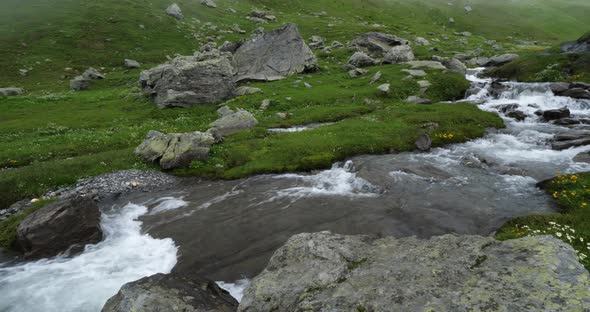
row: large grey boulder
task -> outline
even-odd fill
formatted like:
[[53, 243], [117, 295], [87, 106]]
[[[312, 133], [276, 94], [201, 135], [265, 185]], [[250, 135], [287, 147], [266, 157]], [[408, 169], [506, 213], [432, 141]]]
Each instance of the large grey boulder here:
[[413, 61], [415, 56], [414, 55], [412, 49], [409, 45], [399, 45], [393, 47], [384, 55], [383, 62], [385, 63], [396, 64], [411, 61]]
[[180, 7], [175, 2], [166, 9], [166, 14], [167, 14], [179, 20], [184, 18], [184, 16]]
[[215, 143], [214, 137], [209, 133], [196, 132], [186, 133], [176, 133], [166, 134], [156, 131], [150, 131], [144, 140], [135, 150], [135, 154], [147, 162], [159, 164], [162, 169], [170, 169], [188, 166], [192, 161], [203, 160], [207, 159], [211, 145]]
[[167, 311], [200, 312], [231, 312], [237, 309], [238, 302], [227, 292], [219, 287], [212, 281], [186, 273], [180, 274], [170, 273], [172, 274], [157, 274], [123, 285], [117, 294], [110, 298], [103, 307], [102, 312], [158, 312]]
[[241, 131], [249, 129], [255, 127], [258, 123], [257, 119], [249, 112], [245, 110], [239, 109], [235, 112], [227, 107], [222, 107], [218, 112], [220, 118], [210, 124], [211, 127], [210, 132], [214, 134], [214, 136], [219, 137], [223, 137]]
[[25, 218], [19, 225], [17, 229], [17, 241], [25, 253], [25, 258], [34, 259], [55, 256], [60, 253], [68, 251], [73, 252], [81, 251], [86, 244], [94, 244], [100, 242], [102, 238], [100, 223], [101, 214], [97, 203], [89, 197], [76, 196], [51, 203]]
[[494, 67], [503, 65], [511, 62], [519, 58], [519, 55], [515, 54], [502, 54], [504, 55], [500, 55], [492, 57], [485, 65], [487, 67]]
[[254, 279], [246, 290], [238, 311], [471, 311], [581, 311], [590, 307], [590, 274], [578, 261], [575, 251], [568, 245], [550, 236], [529, 237], [501, 242], [489, 237], [447, 235], [424, 240], [413, 237], [397, 239], [392, 237], [346, 236], [322, 232], [313, 234], [301, 234], [291, 237], [287, 243], [275, 252], [264, 271]]
[[20, 88], [13, 87], [9, 87], [7, 88], [0, 88], [0, 96], [14, 96], [21, 95], [24, 93], [24, 89]]
[[295, 24], [288, 24], [277, 29], [260, 34], [256, 34], [248, 40], [243, 43], [235, 52], [233, 56], [234, 65], [237, 71], [235, 82], [244, 81], [271, 81], [280, 79], [293, 74], [308, 72], [317, 70], [317, 61], [315, 56], [311, 50], [305, 43], [300, 34]]
[[353, 40], [350, 45], [360, 51], [365, 53], [374, 58], [381, 58], [393, 47], [401, 45], [407, 45], [408, 41], [393, 35], [377, 32], [369, 32]]
[[205, 53], [197, 53], [193, 56], [180, 56], [168, 62], [148, 70], [141, 72], [139, 83], [144, 93], [149, 95], [154, 102], [161, 108], [170, 107], [188, 107], [200, 104], [211, 104], [221, 102], [232, 97], [235, 86], [234, 79], [234, 70], [230, 61], [231, 54], [213, 50]]

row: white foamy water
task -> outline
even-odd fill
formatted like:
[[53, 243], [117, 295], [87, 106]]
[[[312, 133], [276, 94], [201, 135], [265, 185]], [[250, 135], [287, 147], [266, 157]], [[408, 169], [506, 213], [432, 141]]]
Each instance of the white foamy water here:
[[357, 176], [352, 170], [353, 162], [348, 160], [343, 166], [335, 165], [329, 170], [325, 170], [313, 175], [286, 174], [282, 175], [277, 175], [276, 178], [297, 179], [304, 185], [287, 188], [275, 191], [277, 197], [288, 197], [297, 198], [319, 196], [339, 196], [362, 197], [369, 197], [378, 196], [379, 192], [378, 188], [367, 181]]
[[187, 206], [189, 203], [185, 201], [181, 198], [169, 197], [163, 197], [153, 202], [152, 204], [157, 204], [157, 206], [156, 206], [150, 210], [149, 214], [152, 215], [160, 213], [166, 211], [173, 210]]
[[244, 294], [244, 290], [249, 286], [251, 281], [248, 279], [242, 279], [232, 283], [228, 283], [221, 281], [216, 282], [219, 287], [227, 291], [240, 303], [242, 299]]
[[315, 129], [324, 126], [326, 126], [336, 124], [333, 122], [326, 122], [324, 123], [315, 123], [303, 125], [300, 125], [287, 128], [269, 128], [268, 131], [274, 133], [289, 133], [305, 131]]
[[[553, 109], [568, 108], [574, 117], [590, 117], [590, 101], [573, 99], [568, 97], [555, 96], [550, 89], [550, 83], [527, 83], [507, 82], [502, 84], [506, 86], [505, 91], [495, 97], [491, 97], [486, 84], [492, 83], [490, 79], [476, 77], [482, 69], [478, 68], [470, 71], [466, 78], [482, 87], [482, 90], [476, 94], [469, 97], [468, 100], [484, 102], [478, 106], [484, 110], [499, 113], [505, 120], [507, 129], [495, 134], [490, 134], [483, 138], [451, 147], [451, 154], [473, 154], [479, 158], [501, 165], [514, 165], [528, 169], [532, 169], [536, 166], [543, 167], [547, 170], [552, 167], [555, 171], [568, 172], [590, 171], [590, 164], [573, 162], [573, 158], [579, 153], [589, 151], [590, 146], [582, 146], [560, 151], [551, 149], [551, 141], [556, 133], [571, 131], [569, 128], [544, 122], [535, 112]], [[507, 104], [518, 104], [518, 110], [526, 114], [527, 118], [523, 121], [517, 121], [511, 118], [505, 117], [503, 113], [498, 112], [498, 106]]]
[[155, 239], [141, 232], [141, 222], [136, 219], [148, 212], [147, 207], [133, 204], [128, 204], [116, 213], [102, 214], [101, 225], [105, 237], [103, 241], [95, 245], [87, 245], [83, 253], [72, 258], [57, 257], [10, 267], [0, 268], [0, 312], [70, 312], [100, 311], [106, 300], [115, 294], [123, 284], [158, 273], [169, 273], [177, 261], [177, 248], [171, 239]]

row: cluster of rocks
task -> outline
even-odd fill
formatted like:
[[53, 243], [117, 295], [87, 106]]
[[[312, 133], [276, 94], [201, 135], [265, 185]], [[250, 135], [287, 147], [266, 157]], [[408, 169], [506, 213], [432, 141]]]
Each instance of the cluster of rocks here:
[[24, 89], [15, 87], [9, 87], [5, 88], [0, 88], [0, 96], [6, 96], [4, 97], [11, 96], [16, 96], [24, 94]]
[[344, 46], [341, 42], [337, 41], [333, 41], [332, 43], [328, 45], [325, 38], [320, 36], [311, 36], [308, 41], [308, 45], [312, 50], [316, 50], [320, 51], [324, 53], [330, 53], [335, 49], [339, 49], [344, 47]]
[[315, 55], [302, 39], [295, 24], [288, 24], [280, 28], [267, 32], [255, 34], [247, 40], [224, 44], [220, 51], [207, 45], [192, 56], [180, 56], [166, 63], [145, 71], [141, 72], [139, 83], [144, 93], [148, 95], [160, 107], [187, 107], [192, 105], [218, 103], [226, 100], [236, 95], [237, 83], [251, 81], [271, 81], [280, 79], [293, 74], [315, 71], [317, 67], [317, 61]]
[[[412, 49], [407, 40], [388, 34], [377, 32], [369, 32], [357, 38], [350, 43], [351, 47], [357, 50], [349, 59], [346, 65], [342, 69], [348, 71], [350, 77], [355, 78], [363, 75], [368, 72], [361, 68], [381, 64], [395, 64], [404, 63], [410, 65], [411, 69], [404, 69], [409, 75], [405, 80], [411, 80], [417, 78], [424, 77], [428, 74], [422, 69], [427, 68], [456, 72], [464, 76], [468, 68], [462, 60], [467, 59], [467, 55], [459, 55], [450, 58], [448, 57], [432, 56], [432, 60], [416, 60]], [[423, 79], [416, 82], [420, 87], [419, 94], [408, 97], [407, 102], [418, 104], [431, 104], [432, 100], [421, 97], [432, 84], [428, 81]], [[496, 66], [504, 64], [517, 58], [517, 55], [507, 54], [491, 58], [480, 59], [481, 66]], [[382, 94], [388, 94], [390, 91], [390, 84], [381, 84], [377, 89]], [[431, 43], [427, 40], [421, 37], [417, 37], [414, 42], [418, 45], [427, 45]]]
[[590, 84], [586, 83], [578, 82], [569, 83], [565, 82], [558, 83], [554, 83], [550, 86], [553, 93], [558, 96], [564, 96], [576, 99], [583, 99], [590, 100]]
[[239, 305], [224, 291], [208, 280], [189, 274], [159, 274], [126, 284], [105, 305], [103, 312], [128, 311], [160, 311], [173, 306], [186, 311], [402, 311], [410, 310], [459, 311], [481, 311], [493, 309], [503, 309], [509, 311], [550, 310], [570, 311], [581, 310], [590, 305], [590, 274], [577, 260], [576, 253], [572, 247], [551, 236], [535, 236], [506, 241], [498, 241], [490, 237], [447, 235], [428, 239], [363, 236], [348, 236], [322, 232], [298, 234], [292, 237], [274, 253], [265, 270], [258, 275], [246, 289]]
[[264, 24], [276, 20], [276, 17], [272, 12], [268, 11], [260, 10], [256, 9], [256, 10], [251, 11], [246, 18], [250, 21], [257, 24]]
[[342, 68], [347, 71], [362, 67], [372, 66], [381, 63], [398, 63], [410, 61], [414, 59], [414, 55], [408, 41], [393, 35], [377, 32], [369, 32], [355, 39], [350, 43], [350, 47], [355, 48], [357, 51], [350, 58], [347, 65]]
[[211, 128], [206, 132], [174, 133], [166, 134], [156, 131], [150, 131], [144, 140], [135, 150], [136, 155], [146, 162], [159, 164], [161, 168], [166, 170], [188, 166], [192, 161], [207, 160], [211, 146], [217, 142], [222, 141], [224, 136], [230, 135], [239, 131], [250, 129], [259, 123], [251, 113], [241, 109], [234, 111], [226, 106], [218, 109], [219, 119], [210, 124]]
[[93, 68], [89, 68], [81, 75], [76, 77], [70, 81], [70, 88], [75, 91], [80, 91], [88, 89], [90, 85], [93, 80], [104, 79], [105, 75]]
[[[260, 92], [260, 89], [246, 86], [238, 86], [239, 83], [254, 81], [271, 81], [281, 79], [289, 75], [317, 70], [317, 61], [315, 55], [302, 39], [295, 24], [288, 24], [280, 28], [267, 32], [256, 33], [251, 38], [232, 43], [227, 42], [218, 50], [209, 45], [205, 45], [192, 56], [180, 56], [156, 67], [141, 72], [139, 82], [142, 89], [159, 107], [188, 107], [200, 104], [211, 104], [221, 102], [237, 96]], [[220, 118], [211, 124], [211, 128], [206, 132], [177, 133], [165, 134], [152, 130], [135, 152], [144, 160], [151, 163], [158, 163], [164, 170], [186, 166], [194, 160], [206, 160], [211, 145], [222, 140], [224, 136], [253, 127], [258, 123], [252, 114], [244, 110], [233, 111], [223, 106], [218, 112]]]

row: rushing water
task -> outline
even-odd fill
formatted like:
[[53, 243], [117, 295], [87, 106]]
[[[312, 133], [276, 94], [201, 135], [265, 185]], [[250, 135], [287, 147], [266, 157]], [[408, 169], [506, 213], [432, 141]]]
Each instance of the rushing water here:
[[147, 207], [133, 204], [129, 204], [117, 211], [103, 213], [101, 223], [105, 239], [96, 245], [87, 245], [83, 253], [72, 258], [57, 257], [0, 269], [0, 311], [28, 312], [41, 311], [100, 311], [107, 299], [114, 295], [123, 284], [140, 278], [158, 273], [169, 273], [177, 261], [177, 248], [171, 239], [155, 239], [149, 235], [141, 233], [141, 223], [136, 219], [148, 211]]
[[544, 122], [535, 115], [535, 111], [568, 107], [576, 117], [590, 117], [590, 102], [553, 96], [548, 84], [506, 83], [506, 91], [491, 96], [490, 81], [478, 78], [476, 69], [466, 77], [482, 89], [467, 100], [479, 102], [482, 110], [498, 112], [498, 105], [515, 104], [528, 116], [522, 123], [503, 116], [508, 128], [491, 132], [483, 138], [434, 150], [428, 153], [408, 153], [355, 157], [330, 169], [309, 174], [264, 175], [233, 181], [200, 181], [189, 179], [175, 189], [149, 193], [134, 193], [106, 204], [102, 222], [107, 237], [102, 243], [89, 246], [80, 256], [45, 260], [0, 269], [0, 311], [99, 311], [102, 304], [124, 283], [159, 272], [186, 271], [196, 272], [213, 279], [239, 300], [249, 279], [262, 270], [273, 251], [294, 234], [326, 230], [347, 234], [366, 234], [425, 237], [449, 233], [490, 235], [508, 219], [522, 215], [554, 212], [552, 202], [535, 184], [560, 172], [590, 171], [590, 164], [573, 162], [574, 155], [590, 150], [588, 146], [559, 151], [551, 150], [550, 142], [554, 135], [572, 129]]

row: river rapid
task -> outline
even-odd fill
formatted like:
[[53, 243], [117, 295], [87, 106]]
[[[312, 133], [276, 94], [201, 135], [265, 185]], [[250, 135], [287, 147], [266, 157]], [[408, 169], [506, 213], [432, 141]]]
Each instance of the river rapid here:
[[[434, 149], [428, 153], [407, 153], [355, 157], [326, 170], [303, 174], [263, 175], [232, 181], [206, 181], [188, 178], [174, 188], [148, 193], [135, 193], [103, 202], [102, 227], [106, 237], [101, 243], [87, 246], [84, 252], [72, 258], [57, 258], [18, 264], [5, 263], [0, 268], [0, 311], [99, 311], [106, 300], [117, 292], [124, 283], [157, 273], [192, 271], [217, 281], [239, 299], [249, 280], [263, 269], [272, 253], [294, 234], [329, 230], [337, 233], [427, 237], [449, 233], [491, 235], [509, 218], [536, 213], [554, 213], [552, 202], [535, 184], [556, 174], [590, 170], [590, 164], [573, 162], [574, 155], [590, 150], [587, 146], [558, 151], [551, 149], [551, 141], [555, 134], [572, 131], [571, 128], [544, 122], [534, 111], [568, 107], [575, 117], [590, 117], [590, 102], [555, 96], [547, 84], [506, 83], [504, 92], [491, 92], [491, 81], [476, 77], [481, 69], [469, 71], [467, 77], [479, 91], [466, 100], [477, 102], [482, 110], [497, 112], [506, 120], [506, 129], [490, 130], [485, 137], [465, 143]], [[502, 115], [498, 107], [504, 104], [516, 104], [528, 117], [520, 122]]]

